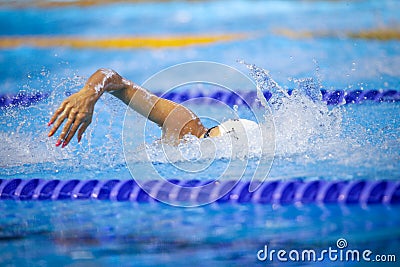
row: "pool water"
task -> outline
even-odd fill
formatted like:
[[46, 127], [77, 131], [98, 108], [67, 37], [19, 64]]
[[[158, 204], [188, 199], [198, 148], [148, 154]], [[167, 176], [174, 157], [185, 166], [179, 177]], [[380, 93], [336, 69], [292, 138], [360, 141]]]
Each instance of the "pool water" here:
[[[42, 93], [50, 96], [30, 106], [9, 106], [1, 108], [0, 135], [2, 143], [0, 150], [0, 179], [23, 178], [100, 180], [133, 178], [125, 160], [130, 159], [143, 180], [155, 178], [141, 172], [145, 156], [139, 153], [125, 157], [122, 141], [126, 106], [107, 94], [97, 104], [92, 124], [79, 145], [75, 138], [66, 149], [55, 148], [55, 139], [47, 137], [47, 123], [52, 113], [66, 96], [80, 89], [87, 78], [100, 67], [113, 68], [122, 75], [140, 84], [159, 71], [176, 64], [191, 61], [213, 61], [234, 67], [249, 77], [257, 71], [262, 71], [265, 83], [257, 83], [261, 92], [274, 91], [273, 81], [284, 90], [295, 89], [293, 96], [281, 98], [283, 104], [270, 106], [271, 111], [261, 108], [231, 107], [240, 117], [251, 119], [253, 112], [264, 115], [274, 120], [275, 137], [267, 140], [275, 144], [273, 161], [267, 179], [342, 180], [398, 180], [400, 176], [400, 102], [373, 102], [328, 106], [318, 98], [319, 89], [349, 91], [357, 89], [400, 90], [400, 44], [398, 38], [381, 40], [377, 39], [353, 38], [351, 34], [398, 28], [400, 18], [397, 11], [400, 5], [397, 1], [235, 1], [198, 2], [184, 1], [131, 3], [127, 2], [79, 6], [80, 1], [69, 1], [67, 5], [60, 5], [61, 1], [42, 1], [41, 5], [33, 1], [0, 1], [0, 18], [3, 25], [0, 31], [0, 94], [11, 96], [23, 92], [27, 94]], [[0, 266], [104, 265], [143, 266], [228, 266], [279, 265], [280, 261], [260, 262], [256, 253], [266, 245], [275, 249], [310, 249], [321, 250], [336, 246], [338, 238], [347, 239], [349, 249], [371, 250], [376, 254], [395, 254], [399, 261], [400, 219], [399, 206], [369, 205], [304, 205], [214, 204], [193, 208], [179, 208], [160, 203], [145, 204], [104, 201], [1, 201], [0, 206]], [[210, 170], [194, 177], [177, 172], [176, 166], [195, 166], [201, 164], [177, 157], [170, 162], [155, 141], [160, 135], [160, 130], [150, 124], [148, 148], [151, 152], [150, 159], [165, 178], [213, 180], [227, 160], [222, 146]], [[122, 37], [153, 37], [161, 39], [171, 36], [178, 45], [173, 47], [137, 47], [121, 48]], [[226, 34], [240, 35], [228, 41], [221, 40], [205, 44], [182, 46], [184, 36], [216, 36]], [[194, 103], [189, 107], [199, 114], [205, 114], [218, 119], [227, 119], [221, 107]], [[40, 46], [28, 39], [58, 37], [64, 40], [79, 40], [84, 46], [77, 47], [61, 41], [54, 45]], [[92, 47], [86, 38], [113, 38], [119, 40], [116, 45]], [[166, 147], [168, 153], [178, 155], [192, 152], [197, 142], [187, 142], [177, 152], [175, 147]], [[184, 85], [179, 90], [216, 90], [211, 84]], [[302, 262], [301, 265], [341, 266], [349, 263], [326, 260], [322, 262]], [[248, 168], [254, 169], [259, 159], [256, 145], [250, 152]], [[243, 162], [243, 156], [234, 153], [231, 157], [233, 164]], [[15, 45], [16, 37], [24, 39], [25, 45]], [[250, 69], [239, 60], [254, 64], [257, 68]], [[234, 90], [244, 94], [250, 89], [238, 87]], [[349, 262], [355, 265], [367, 264], [372, 266], [377, 263]], [[388, 263], [383, 266], [396, 266], [395, 262]], [[300, 263], [288, 262], [294, 267]], [[242, 179], [252, 179], [245, 175]]]

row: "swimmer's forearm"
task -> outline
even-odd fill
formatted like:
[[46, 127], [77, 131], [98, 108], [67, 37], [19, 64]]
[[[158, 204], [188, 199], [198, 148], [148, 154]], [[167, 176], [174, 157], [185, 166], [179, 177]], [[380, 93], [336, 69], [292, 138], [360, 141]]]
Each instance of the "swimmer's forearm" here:
[[[85, 92], [90, 102], [96, 103], [103, 93], [106, 92], [110, 93], [128, 105], [137, 112], [142, 115], [161, 126], [162, 126], [166, 116], [176, 105], [175, 103], [162, 99], [136, 84], [124, 78], [114, 71], [109, 69], [98, 69], [87, 81], [82, 91]], [[153, 112], [154, 107], [157, 109]], [[160, 108], [156, 108], [162, 106]]]
[[[89, 78], [84, 87], [83, 90], [87, 90], [90, 91], [96, 101], [100, 98], [103, 93], [106, 92], [110, 93], [121, 100], [128, 106], [131, 102], [131, 106], [134, 110], [138, 109], [138, 105], [133, 104], [139, 104], [139, 108], [145, 104], [142, 102], [149, 102], [153, 105], [159, 98], [152, 94], [138, 85], [126, 79], [121, 76], [113, 70], [103, 68], [98, 70]], [[131, 101], [135, 94], [138, 101]], [[145, 101], [139, 101], [141, 100], [147, 100]]]
[[[124, 78], [114, 71], [107, 69], [98, 69], [88, 80], [83, 90], [90, 90], [90, 92], [95, 98], [96, 102], [104, 92], [108, 92], [118, 98], [137, 112], [165, 129], [165, 132], [177, 132], [176, 135], [180, 137], [189, 132], [199, 137], [204, 130], [204, 128], [199, 119], [193, 112], [183, 106], [172, 101], [161, 98], [155, 95], [136, 84]], [[169, 117], [170, 122], [165, 123]]]

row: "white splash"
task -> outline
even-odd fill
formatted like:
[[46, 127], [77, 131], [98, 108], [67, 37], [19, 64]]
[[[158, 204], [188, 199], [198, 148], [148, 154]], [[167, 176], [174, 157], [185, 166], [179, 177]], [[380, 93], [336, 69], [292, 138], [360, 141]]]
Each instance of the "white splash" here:
[[[148, 143], [138, 149], [136, 154], [129, 155], [128, 161], [132, 161], [136, 162], [147, 161], [163, 163], [184, 162], [184, 161], [199, 162], [206, 161], [210, 159], [226, 159], [230, 160], [235, 159], [244, 159], [261, 157], [263, 153], [270, 153], [272, 150], [264, 151], [260, 145], [263, 142], [273, 142], [273, 135], [264, 136], [264, 140], [259, 129], [255, 128], [247, 131], [248, 140], [244, 143], [242, 138], [239, 143], [239, 141], [229, 135], [219, 137], [207, 138], [200, 138], [190, 135], [186, 135], [177, 146], [168, 144], [158, 141], [152, 143]], [[262, 132], [269, 132], [265, 128], [267, 124], [261, 124], [259, 128], [264, 128]]]
[[297, 86], [290, 95], [272, 79], [269, 72], [254, 65], [246, 64], [246, 67], [250, 70], [250, 74], [255, 80], [257, 85], [258, 95], [261, 99], [261, 102], [266, 102], [264, 96], [264, 92], [268, 91], [273, 95], [268, 103], [271, 107], [273, 112], [272, 116], [275, 123], [276, 139], [276, 155], [285, 156], [313, 151], [317, 150], [322, 151], [324, 147], [330, 143], [335, 143], [341, 141], [340, 137], [342, 130], [341, 126], [342, 120], [342, 116], [341, 111], [338, 107], [331, 109], [322, 101], [322, 96], [319, 87], [312, 78], [298, 79], [294, 79]]

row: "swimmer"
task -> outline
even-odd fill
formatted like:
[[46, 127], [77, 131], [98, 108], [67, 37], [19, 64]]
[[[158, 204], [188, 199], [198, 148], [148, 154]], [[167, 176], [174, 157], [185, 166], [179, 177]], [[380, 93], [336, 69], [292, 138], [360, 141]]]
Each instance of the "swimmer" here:
[[48, 133], [49, 137], [53, 136], [65, 121], [66, 121], [56, 142], [56, 146], [61, 146], [63, 148], [68, 145], [75, 134], [77, 133], [78, 142], [80, 142], [83, 134], [91, 122], [95, 105], [104, 92], [112, 94], [141, 115], [146, 117], [153, 122], [159, 125], [162, 129], [162, 139], [167, 142], [177, 144], [184, 136], [189, 134], [201, 138], [215, 137], [227, 135], [232, 135], [236, 140], [247, 136], [245, 132], [258, 127], [258, 123], [244, 119], [234, 120], [229, 120], [217, 126], [208, 129], [202, 123], [196, 114], [184, 106], [174, 102], [157, 96], [136, 84], [120, 76], [117, 72], [107, 69], [99, 69], [91, 76], [81, 90], [65, 99], [49, 121], [48, 126], [54, 125]]

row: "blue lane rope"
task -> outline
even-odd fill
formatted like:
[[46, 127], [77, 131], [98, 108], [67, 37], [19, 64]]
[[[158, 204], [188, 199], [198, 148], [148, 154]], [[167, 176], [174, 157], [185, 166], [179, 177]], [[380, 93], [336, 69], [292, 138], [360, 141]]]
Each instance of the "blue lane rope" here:
[[[226, 90], [201, 91], [197, 90], [190, 90], [182, 92], [170, 92], [165, 94], [159, 93], [155, 93], [158, 95], [168, 99], [179, 103], [187, 100], [196, 98], [197, 103], [210, 103], [209, 98], [218, 100], [231, 106], [245, 104], [245, 102], [249, 105], [257, 105], [257, 97], [256, 92], [239, 92], [237, 93]], [[323, 89], [321, 91], [323, 100], [329, 105], [350, 104], [359, 104], [367, 101], [378, 102], [396, 102], [400, 101], [400, 91], [394, 90], [354, 90], [350, 91], [342, 90], [338, 90], [330, 91]], [[47, 93], [29, 93], [21, 92], [15, 95], [9, 94], [0, 95], [0, 108], [24, 106], [25, 107], [30, 106], [48, 98], [51, 94]], [[271, 97], [271, 93], [267, 91], [263, 93], [268, 101]], [[288, 90], [289, 94], [291, 94], [293, 90]], [[71, 95], [69, 91], [66, 95]]]
[[[389, 205], [400, 204], [400, 180], [380, 180], [376, 181], [366, 180], [340, 181], [327, 181], [323, 180], [309, 181], [296, 180], [259, 182], [258, 190], [249, 193], [249, 182], [232, 180], [207, 182], [196, 180], [170, 180], [169, 182], [161, 180], [151, 180], [143, 184], [144, 190], [132, 179], [128, 180], [76, 180], [12, 179], [8, 180], [0, 179], [0, 200], [68, 200], [91, 199], [117, 201], [146, 202], [153, 202], [162, 201], [202, 203], [216, 195], [221, 193], [222, 197], [216, 202], [221, 203], [248, 203], [271, 204], [307, 204], [311, 203], [320, 204], [334, 203], [339, 204], [384, 204]], [[177, 191], [170, 183], [181, 185]], [[196, 187], [205, 184], [212, 185], [204, 187]]]
[[31, 93], [19, 92], [19, 93], [15, 95], [9, 94], [0, 94], [0, 108], [15, 107], [22, 106], [27, 107], [37, 103], [48, 98], [50, 94], [48, 93], [41, 93], [39, 92], [35, 93]]

